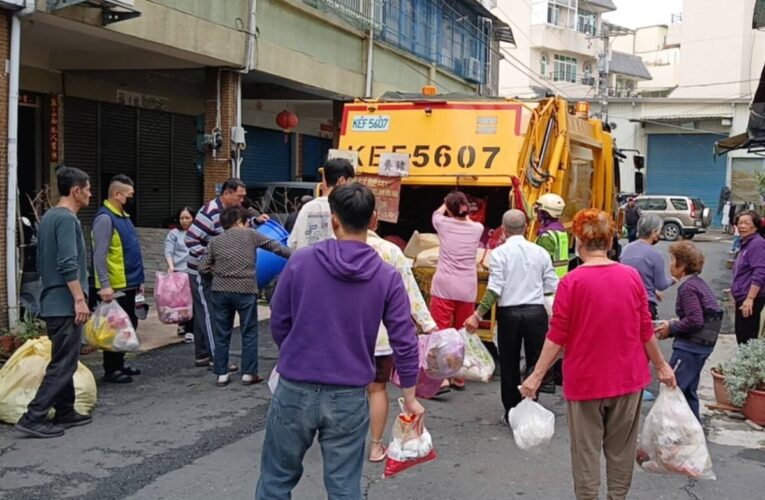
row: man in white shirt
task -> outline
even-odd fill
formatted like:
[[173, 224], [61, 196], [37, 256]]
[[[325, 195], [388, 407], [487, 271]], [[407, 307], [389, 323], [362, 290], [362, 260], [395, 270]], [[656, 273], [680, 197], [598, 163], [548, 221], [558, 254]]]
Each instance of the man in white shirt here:
[[466, 322], [465, 327], [470, 331], [475, 331], [481, 318], [497, 303], [498, 333], [497, 337], [500, 357], [501, 391], [505, 414], [503, 418], [506, 422], [507, 412], [523, 400], [517, 387], [521, 384], [520, 356], [522, 342], [525, 350], [526, 372], [531, 374], [541, 352], [548, 327], [548, 316], [544, 306], [544, 295], [556, 292], [559, 280], [549, 255], [543, 248], [525, 239], [527, 223], [525, 214], [518, 210], [509, 210], [503, 216], [503, 227], [508, 237], [507, 241], [492, 251], [490, 258], [490, 273], [487, 291], [478, 308]]
[[321, 241], [335, 237], [331, 225], [331, 215], [328, 197], [334, 188], [345, 184], [352, 180], [355, 176], [354, 168], [348, 160], [342, 159], [333, 159], [325, 162], [323, 167], [322, 196], [308, 202], [301, 208], [288, 239], [288, 246], [294, 250], [306, 247]]

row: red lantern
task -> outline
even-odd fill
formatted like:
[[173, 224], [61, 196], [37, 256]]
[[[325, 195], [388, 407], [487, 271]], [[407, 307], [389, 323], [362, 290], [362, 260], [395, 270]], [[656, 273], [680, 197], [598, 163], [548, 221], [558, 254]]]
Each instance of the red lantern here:
[[277, 115], [276, 120], [277, 125], [284, 131], [285, 135], [285, 144], [288, 139], [288, 135], [292, 129], [296, 128], [298, 124], [298, 118], [292, 111], [284, 110]]

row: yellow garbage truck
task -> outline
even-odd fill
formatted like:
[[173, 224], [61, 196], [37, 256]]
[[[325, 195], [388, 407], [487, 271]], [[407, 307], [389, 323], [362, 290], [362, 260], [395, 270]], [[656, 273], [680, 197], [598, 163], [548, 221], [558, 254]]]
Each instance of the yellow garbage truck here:
[[[563, 221], [569, 227], [571, 218], [580, 208], [593, 207], [616, 213], [618, 171], [612, 138], [601, 121], [588, 118], [586, 103], [570, 104], [558, 97], [551, 97], [538, 102], [456, 95], [428, 95], [425, 88], [422, 95], [392, 93], [372, 101], [358, 100], [344, 106], [338, 148], [358, 153], [357, 177], [378, 189], [386, 210], [379, 228], [382, 235], [408, 241], [416, 233], [432, 233], [431, 216], [449, 192], [458, 188], [476, 202], [477, 213], [472, 216], [490, 230], [500, 227], [502, 214], [509, 208], [521, 208], [534, 220], [533, 205], [538, 197], [549, 192], [559, 194], [567, 201]], [[423, 292], [428, 298], [434, 267], [416, 267], [415, 272]], [[485, 289], [488, 274], [479, 255], [479, 300]], [[528, 236], [531, 240], [536, 230], [532, 221]], [[390, 177], [392, 164], [394, 172], [400, 179]]]

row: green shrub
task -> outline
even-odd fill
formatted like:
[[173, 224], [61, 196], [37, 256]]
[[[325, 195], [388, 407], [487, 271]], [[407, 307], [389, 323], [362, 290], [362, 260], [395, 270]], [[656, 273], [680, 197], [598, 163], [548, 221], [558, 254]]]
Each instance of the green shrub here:
[[744, 345], [740, 345], [736, 356], [726, 364], [724, 371], [725, 375], [725, 384], [728, 390], [733, 404], [739, 407], [743, 406], [746, 400], [748, 391], [765, 385], [765, 339], [752, 339]]

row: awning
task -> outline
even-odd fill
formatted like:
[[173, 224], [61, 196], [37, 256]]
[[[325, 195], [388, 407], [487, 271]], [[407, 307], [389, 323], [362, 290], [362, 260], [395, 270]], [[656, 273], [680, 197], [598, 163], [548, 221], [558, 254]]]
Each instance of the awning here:
[[716, 142], [714, 148], [715, 158], [731, 151], [748, 147], [750, 140], [748, 133], [742, 133]]

